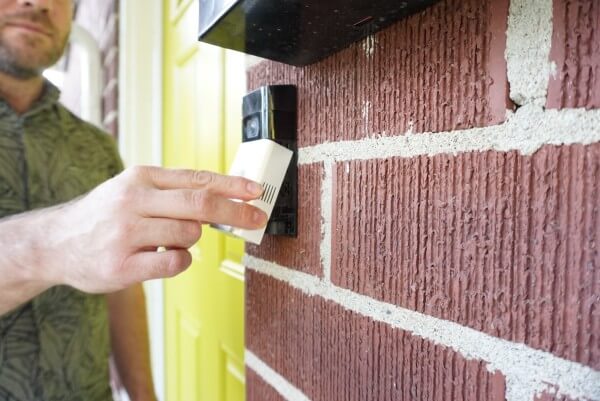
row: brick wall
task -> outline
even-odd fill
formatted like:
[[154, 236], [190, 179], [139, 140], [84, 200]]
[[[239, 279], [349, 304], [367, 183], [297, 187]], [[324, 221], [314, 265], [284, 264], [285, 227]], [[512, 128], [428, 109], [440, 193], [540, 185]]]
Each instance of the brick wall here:
[[[100, 46], [102, 64], [104, 89], [102, 95], [102, 126], [115, 137], [118, 133], [118, 4], [118, 0], [78, 0], [75, 21], [92, 34]], [[75, 46], [70, 49], [68, 61], [67, 76], [61, 99], [65, 105], [77, 114], [80, 114], [80, 102], [81, 92], [80, 83], [79, 49]]]
[[442, 0], [439, 4], [317, 64], [302, 69], [265, 61], [249, 69], [249, 90], [265, 84], [296, 84], [299, 89], [299, 235], [297, 239], [267, 237], [261, 246], [248, 246], [246, 292], [247, 401], [278, 400], [348, 401], [361, 400], [600, 400], [600, 3], [594, 0]]

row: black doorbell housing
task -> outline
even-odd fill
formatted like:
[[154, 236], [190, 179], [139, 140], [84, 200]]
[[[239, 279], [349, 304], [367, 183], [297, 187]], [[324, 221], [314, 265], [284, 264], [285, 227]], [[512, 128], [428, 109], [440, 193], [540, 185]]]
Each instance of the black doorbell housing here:
[[320, 60], [388, 26], [394, 22], [422, 10], [439, 0], [245, 0], [200, 0], [200, 9], [199, 40], [204, 42], [297, 66], [303, 66]]
[[298, 202], [297, 183], [297, 91], [294, 85], [273, 85], [271, 86], [264, 86], [246, 95], [243, 99], [243, 125], [242, 142], [247, 142], [265, 139], [272, 140], [293, 152], [292, 159], [280, 189], [278, 197], [265, 232], [272, 235], [297, 236], [297, 208]]

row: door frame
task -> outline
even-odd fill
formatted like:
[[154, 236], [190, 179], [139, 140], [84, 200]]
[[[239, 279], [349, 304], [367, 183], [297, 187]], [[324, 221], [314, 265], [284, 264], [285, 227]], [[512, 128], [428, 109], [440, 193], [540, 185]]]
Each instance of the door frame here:
[[[148, 0], [144, 1], [119, 1], [119, 118], [120, 125], [119, 148], [126, 165], [162, 165], [163, 144], [162, 140], [163, 84], [163, 2], [159, 0]], [[144, 283], [146, 298], [149, 328], [151, 359], [155, 390], [159, 401], [163, 401], [165, 397], [164, 291], [162, 279]]]

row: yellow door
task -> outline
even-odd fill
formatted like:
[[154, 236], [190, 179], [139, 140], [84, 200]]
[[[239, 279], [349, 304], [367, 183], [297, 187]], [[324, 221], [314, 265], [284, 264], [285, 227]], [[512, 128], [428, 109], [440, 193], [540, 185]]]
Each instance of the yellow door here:
[[[244, 272], [241, 260], [243, 253], [243, 242], [223, 235], [205, 225], [202, 238], [192, 249], [193, 263], [189, 270], [178, 277], [165, 281], [166, 401], [244, 401], [244, 340], [243, 305]], [[241, 100], [245, 90], [245, 72], [244, 55], [197, 43], [198, 0], [165, 0], [164, 121], [164, 164], [169, 167], [182, 167], [225, 172], [231, 162], [241, 138]]]

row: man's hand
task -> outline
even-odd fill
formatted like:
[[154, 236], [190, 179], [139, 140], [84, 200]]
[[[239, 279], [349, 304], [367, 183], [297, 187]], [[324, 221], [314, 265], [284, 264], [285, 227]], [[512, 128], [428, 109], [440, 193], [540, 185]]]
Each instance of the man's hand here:
[[[263, 190], [261, 186], [244, 178], [224, 176], [212, 173], [187, 170], [170, 170], [153, 167], [133, 167], [101, 185], [84, 197], [55, 210], [54, 226], [43, 249], [48, 253], [42, 259], [51, 265], [46, 269], [48, 281], [53, 284], [66, 284], [89, 293], [106, 293], [126, 288], [137, 282], [153, 279], [173, 276], [185, 270], [191, 264], [191, 256], [187, 249], [199, 240], [203, 223], [216, 223], [256, 230], [267, 223], [267, 214], [252, 206], [232, 199], [246, 201], [259, 197]], [[157, 247], [166, 247], [165, 251], [157, 253]]]

